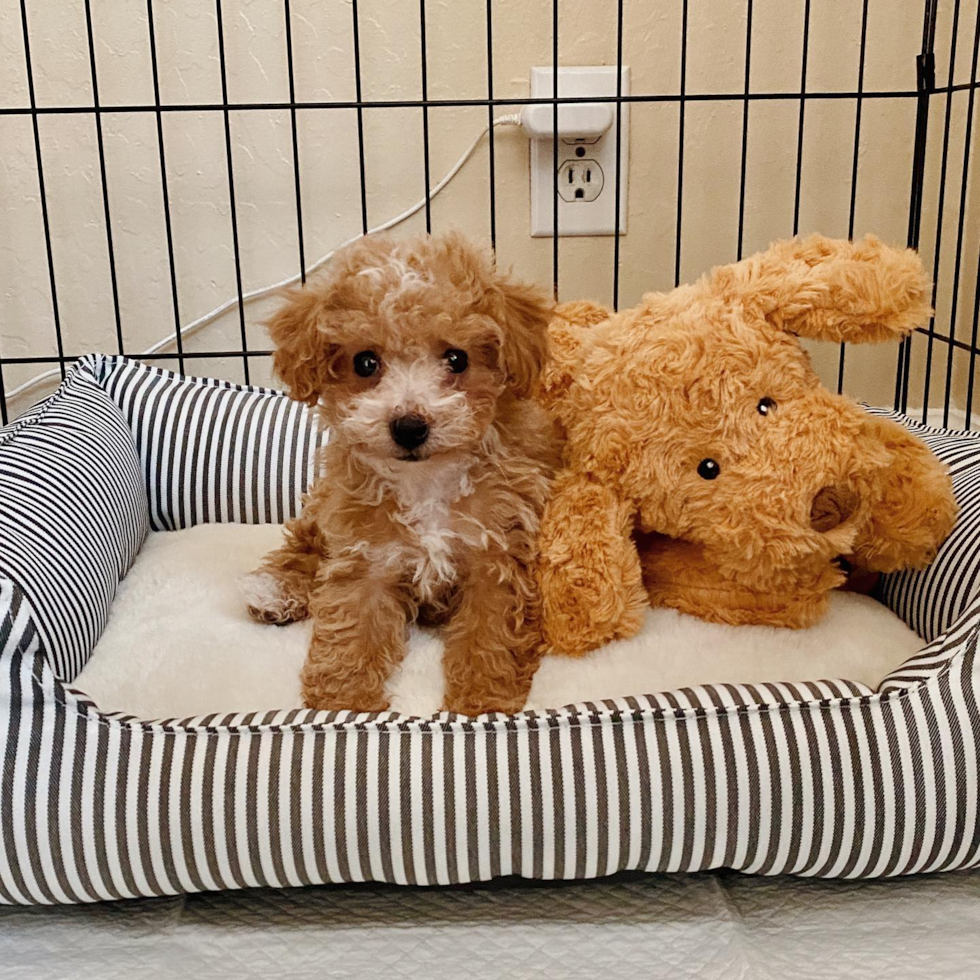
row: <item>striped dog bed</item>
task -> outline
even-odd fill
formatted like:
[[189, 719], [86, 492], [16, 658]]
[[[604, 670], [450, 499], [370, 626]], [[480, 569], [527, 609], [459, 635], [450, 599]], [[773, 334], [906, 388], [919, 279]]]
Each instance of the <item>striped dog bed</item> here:
[[118, 356], [83, 357], [56, 394], [0, 432], [0, 902], [18, 904], [82, 902], [216, 889], [372, 880], [440, 885], [512, 874], [538, 878], [586, 878], [628, 869], [683, 872], [724, 866], [754, 873], [834, 877], [886, 876], [969, 867], [980, 860], [978, 784], [980, 602], [973, 599], [980, 560], [977, 521], [980, 442], [972, 435], [925, 428], [899, 416], [950, 465], [964, 513], [931, 569], [888, 578], [881, 597], [923, 637], [926, 647], [872, 692], [852, 683], [818, 690], [785, 684], [707, 686], [510, 716], [412, 718], [386, 714], [298, 710], [148, 721], [103, 710], [71, 685], [101, 634], [118, 584], [139, 551], [147, 529], [176, 529], [207, 521], [280, 522], [296, 512], [313, 471], [318, 439], [307, 410], [274, 391], [177, 376]]

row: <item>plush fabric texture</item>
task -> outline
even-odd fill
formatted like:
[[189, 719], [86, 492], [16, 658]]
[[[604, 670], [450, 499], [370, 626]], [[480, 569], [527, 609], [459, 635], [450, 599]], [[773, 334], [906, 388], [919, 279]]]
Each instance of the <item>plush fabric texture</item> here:
[[[186, 531], [151, 533], [134, 568], [120, 587], [107, 628], [86, 668], [74, 683], [104, 709], [121, 710], [143, 718], [187, 716], [302, 706], [299, 676], [311, 638], [309, 621], [280, 627], [257, 624], [247, 617], [237, 582], [268, 549], [277, 546], [282, 530], [274, 525], [201, 525]], [[884, 677], [919, 651], [923, 642], [898, 617], [870, 597], [837, 592], [827, 616], [815, 627], [802, 631], [763, 627], [734, 627], [705, 622], [669, 609], [651, 609], [639, 635], [581, 658], [545, 657], [535, 675], [527, 706], [538, 710], [641, 693], [653, 693], [712, 683], [757, 684], [773, 681], [796, 683], [846, 677], [869, 693]], [[438, 712], [444, 694], [443, 643], [438, 632], [412, 629], [407, 654], [387, 685], [393, 711], [408, 715], [428, 716]], [[842, 685], [823, 688], [829, 693], [848, 690]]]
[[824, 390], [797, 338], [858, 342], [896, 340], [928, 317], [929, 282], [914, 251], [891, 249], [870, 236], [856, 243], [816, 237], [783, 242], [736, 264], [715, 269], [694, 285], [646, 295], [637, 308], [616, 314], [585, 302], [559, 306], [551, 331], [555, 361], [541, 385], [540, 399], [556, 413], [567, 433], [565, 469], [557, 477], [539, 534], [544, 633], [553, 650], [575, 655], [639, 630], [647, 605], [668, 606], [714, 621], [809, 627], [826, 612], [830, 592], [845, 581], [839, 558], [858, 571], [886, 572], [927, 565], [954, 524], [956, 507], [947, 471], [922, 442], [893, 420], [868, 414], [852, 401]]
[[118, 582], [135, 558], [147, 531], [146, 494], [132, 433], [116, 406], [99, 385], [99, 359], [90, 358], [73, 371], [55, 393], [0, 430], [0, 576], [6, 576], [27, 594], [35, 610], [36, 623], [58, 676], [68, 680], [76, 675], [103, 630]]

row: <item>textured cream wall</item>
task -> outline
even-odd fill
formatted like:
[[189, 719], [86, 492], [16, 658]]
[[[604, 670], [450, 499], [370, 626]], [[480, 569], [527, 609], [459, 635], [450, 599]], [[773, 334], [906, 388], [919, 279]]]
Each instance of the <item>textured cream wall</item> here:
[[[116, 348], [96, 135], [92, 114], [41, 115], [39, 125], [65, 352]], [[154, 113], [115, 113], [102, 116], [122, 324], [129, 350], [139, 350], [174, 328]], [[236, 292], [222, 113], [192, 109], [163, 114], [180, 321], [187, 323]], [[56, 354], [31, 118], [0, 114], [0, 352], [7, 357]], [[291, 136], [287, 110], [231, 113], [243, 287], [248, 291], [298, 270]], [[668, 101], [633, 105], [629, 167], [630, 232], [621, 239], [621, 303], [634, 303], [644, 291], [673, 284], [679, 105]], [[742, 122], [740, 101], [687, 103], [683, 175], [682, 278], [735, 257]], [[306, 253], [309, 262], [361, 230], [356, 112], [327, 108], [297, 112]], [[868, 99], [863, 104], [854, 232], [874, 231], [896, 244], [905, 241], [915, 101]], [[793, 230], [799, 101], [753, 102], [749, 114], [744, 246], [747, 253]], [[853, 100], [807, 101], [799, 231], [847, 234], [855, 110]], [[214, 7], [199, 0], [159, 0], [154, 4], [162, 101], [192, 106], [221, 100]], [[283, 4], [277, 0], [224, 0], [229, 99], [250, 102], [288, 100]], [[367, 108], [364, 112], [368, 223], [380, 223], [423, 196], [422, 112], [416, 108]], [[90, 106], [92, 87], [82, 0], [27, 0], [37, 101], [40, 106]], [[299, 100], [349, 100], [355, 98], [350, 0], [292, 0], [296, 92]], [[359, 0], [363, 97], [372, 101], [420, 98], [419, 5], [412, 0]], [[426, 0], [430, 98], [483, 98], [488, 90], [484, 0]], [[105, 105], [148, 105], [153, 101], [145, 4], [131, 0], [92, 0], [100, 101]], [[501, 262], [544, 284], [551, 282], [551, 240], [529, 238], [528, 149], [522, 134], [496, 130], [497, 248]], [[690, 0], [687, 93], [742, 92], [746, 4], [728, 0]], [[680, 76], [681, 0], [625, 0], [624, 51], [635, 94], [676, 94]], [[499, 99], [527, 95], [529, 66], [551, 62], [551, 4], [542, 0], [493, 0], [494, 92]], [[811, 5], [807, 82], [809, 91], [851, 91], [857, 82], [862, 0], [822, 0]], [[870, 0], [865, 90], [913, 90], [922, 16], [919, 2]], [[792, 92], [799, 90], [804, 0], [754, 0], [751, 83], [755, 91]], [[562, 0], [559, 32], [561, 61], [571, 64], [615, 63], [616, 4], [600, 0]], [[488, 151], [486, 141], [431, 209], [435, 230], [452, 225], [489, 240]], [[611, 299], [613, 239], [561, 239], [560, 296]], [[953, 96], [939, 307], [948, 320], [955, 251], [967, 92]], [[488, 119], [485, 107], [430, 109], [431, 179], [435, 184]], [[0, 0], [0, 107], [28, 104], [18, 0]], [[846, 389], [873, 402], [888, 402], [893, 391], [895, 349], [849, 351]], [[945, 103], [939, 96], [932, 105], [932, 138], [922, 236], [928, 261], [935, 236]], [[959, 336], [971, 334], [979, 222], [966, 222], [957, 315]], [[241, 345], [237, 308], [186, 342], [188, 351], [216, 351]], [[962, 0], [956, 82], [969, 79], [976, 1]], [[241, 379], [241, 359], [191, 361], [189, 370]], [[262, 323], [269, 301], [245, 308], [249, 346], [266, 347]], [[951, 3], [945, 3], [937, 37], [939, 75], [945, 82]], [[946, 379], [946, 345], [938, 344], [933, 359], [932, 397], [941, 401]], [[814, 355], [827, 383], [837, 384], [837, 352], [822, 346]], [[926, 344], [918, 339], [911, 403], [921, 403]], [[953, 393], [962, 401], [971, 358], [956, 354]], [[7, 390], [36, 374], [35, 367], [6, 365]], [[401, 225], [400, 234], [424, 229], [423, 214]], [[266, 380], [267, 364], [256, 359], [251, 377]], [[13, 406], [21, 409], [45, 390], [40, 388]]]

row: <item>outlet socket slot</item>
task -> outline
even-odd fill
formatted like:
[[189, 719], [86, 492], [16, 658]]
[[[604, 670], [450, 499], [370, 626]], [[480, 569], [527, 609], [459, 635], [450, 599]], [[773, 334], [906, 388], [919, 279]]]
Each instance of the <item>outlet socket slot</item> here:
[[558, 169], [558, 191], [562, 200], [569, 203], [592, 203], [601, 195], [604, 185], [604, 175], [601, 167], [595, 159], [581, 159], [577, 157], [567, 161]]

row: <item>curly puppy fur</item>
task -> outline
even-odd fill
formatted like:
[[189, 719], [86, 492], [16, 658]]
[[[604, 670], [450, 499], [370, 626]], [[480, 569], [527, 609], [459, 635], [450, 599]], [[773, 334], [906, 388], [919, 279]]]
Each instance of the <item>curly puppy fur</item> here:
[[804, 627], [815, 622], [827, 608], [828, 593], [846, 579], [839, 558], [860, 572], [925, 566], [951, 529], [957, 511], [948, 473], [923, 444], [894, 422], [873, 417], [852, 401], [824, 390], [797, 338], [858, 342], [897, 340], [929, 317], [929, 283], [915, 252], [889, 248], [873, 237], [854, 243], [817, 237], [776, 243], [770, 249], [666, 294], [648, 294], [637, 308], [615, 315], [590, 303], [559, 306], [552, 328], [552, 364], [542, 379], [539, 398], [556, 413], [567, 433], [566, 464], [556, 481], [542, 524], [540, 573], [545, 637], [554, 651], [576, 654], [638, 631], [646, 604], [665, 605], [714, 621]]
[[[330, 429], [321, 478], [310, 490], [300, 516], [288, 525], [284, 546], [268, 556], [247, 587], [252, 616], [268, 623], [313, 617], [313, 639], [302, 677], [306, 705], [322, 709], [385, 710], [385, 683], [404, 652], [408, 622], [445, 625], [446, 710], [472, 715], [492, 710], [517, 711], [523, 706], [540, 650], [539, 601], [533, 571], [536, 533], [558, 454], [554, 422], [529, 396], [545, 363], [550, 306], [535, 290], [496, 272], [488, 255], [452, 234], [401, 241], [367, 236], [336, 255], [324, 279], [294, 293], [268, 326], [276, 347], [275, 368], [293, 398], [318, 407], [321, 420]], [[397, 421], [427, 426], [427, 437], [417, 445], [397, 442]]]

